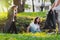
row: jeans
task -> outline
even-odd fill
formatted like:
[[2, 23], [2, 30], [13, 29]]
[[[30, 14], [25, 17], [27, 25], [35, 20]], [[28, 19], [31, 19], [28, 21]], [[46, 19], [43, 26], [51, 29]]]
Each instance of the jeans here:
[[41, 32], [40, 29], [35, 29], [32, 27], [30, 27], [30, 32], [35, 33], [37, 32]]

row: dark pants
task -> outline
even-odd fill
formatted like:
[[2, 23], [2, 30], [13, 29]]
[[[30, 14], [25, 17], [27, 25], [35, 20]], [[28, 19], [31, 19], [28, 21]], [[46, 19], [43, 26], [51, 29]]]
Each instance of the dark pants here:
[[17, 30], [15, 22], [12, 22], [10, 28], [8, 29], [8, 33], [14, 33], [14, 31], [17, 35]]
[[43, 8], [41, 8], [41, 11], [43, 11]]

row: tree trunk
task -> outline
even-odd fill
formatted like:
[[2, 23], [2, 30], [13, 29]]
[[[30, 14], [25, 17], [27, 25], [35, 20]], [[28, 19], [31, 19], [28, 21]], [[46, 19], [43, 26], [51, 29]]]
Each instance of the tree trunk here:
[[25, 0], [22, 0], [22, 4], [21, 5], [21, 0], [13, 0], [13, 4], [18, 6], [18, 12], [24, 12], [24, 10]]

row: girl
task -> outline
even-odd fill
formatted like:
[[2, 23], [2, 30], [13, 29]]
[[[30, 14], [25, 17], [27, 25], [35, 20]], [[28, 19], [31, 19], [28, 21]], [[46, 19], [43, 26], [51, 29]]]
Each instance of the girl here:
[[13, 33], [13, 32], [17, 33], [16, 24], [16, 20], [17, 10], [17, 6], [12, 6], [8, 12], [8, 17], [7, 22], [5, 26], [4, 31], [8, 33]]
[[38, 17], [36, 17], [34, 21], [35, 22], [29, 23], [31, 24], [27, 27], [27, 31], [28, 33], [30, 28], [30, 30], [32, 33], [39, 32], [40, 32], [40, 18]]

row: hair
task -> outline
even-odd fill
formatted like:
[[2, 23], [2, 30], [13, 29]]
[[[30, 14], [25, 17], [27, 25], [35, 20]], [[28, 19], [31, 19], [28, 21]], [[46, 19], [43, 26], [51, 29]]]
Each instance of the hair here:
[[[34, 24], [37, 24], [37, 19], [39, 18], [40, 19], [39, 17], [36, 17], [34, 21]], [[38, 23], [39, 24], [40, 24], [40, 20]]]
[[18, 6], [12, 6], [11, 9], [13, 9]]

